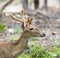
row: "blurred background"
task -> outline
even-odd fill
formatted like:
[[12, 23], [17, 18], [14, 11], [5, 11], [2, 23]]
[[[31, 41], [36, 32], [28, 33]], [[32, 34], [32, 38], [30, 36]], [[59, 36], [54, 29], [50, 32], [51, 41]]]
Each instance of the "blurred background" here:
[[[21, 17], [20, 13], [23, 8], [25, 12], [25, 14], [24, 18], [28, 18], [26, 17], [31, 16], [33, 19], [33, 24], [37, 26], [39, 29], [40, 27], [40, 30], [44, 32], [46, 35], [47, 36], [41, 39], [39, 39], [41, 44], [47, 46], [49, 46], [54, 43], [60, 44], [60, 0], [0, 0], [0, 30], [1, 28], [0, 33], [0, 38], [2, 39], [3, 38], [8, 41], [11, 39], [12, 39], [19, 37], [19, 36], [22, 31], [21, 27], [21, 23], [19, 22], [14, 21], [10, 16], [11, 13], [15, 13], [14, 14], [17, 18], [21, 18]], [[56, 33], [56, 35], [52, 35], [52, 33]], [[8, 39], [9, 37], [10, 39]]]

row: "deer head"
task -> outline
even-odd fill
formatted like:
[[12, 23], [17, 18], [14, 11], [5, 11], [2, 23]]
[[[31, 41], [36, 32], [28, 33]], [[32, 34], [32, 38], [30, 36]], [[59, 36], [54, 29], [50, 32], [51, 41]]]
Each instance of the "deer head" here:
[[[30, 17], [27, 18], [29, 19], [25, 19], [24, 16], [24, 10], [22, 10], [21, 13], [22, 18], [20, 19], [16, 18], [13, 13], [12, 15], [11, 13], [11, 17], [16, 21], [22, 22], [22, 27], [23, 31], [29, 32], [31, 35], [35, 35], [36, 37], [36, 35], [40, 36], [44, 37], [42, 36], [45, 36], [45, 34], [41, 32], [40, 32], [39, 28], [36, 27], [32, 25], [32, 18]], [[40, 35], [38, 35], [38, 34], [39, 34]]]
[[44, 37], [46, 35], [44, 33], [39, 30], [39, 28], [38, 28], [32, 24], [32, 18], [30, 17], [28, 17], [28, 19], [26, 23], [26, 26], [24, 30], [25, 31], [31, 36], [37, 36]]
[[[4, 41], [0, 42], [0, 58], [14, 58], [20, 53], [24, 51], [27, 46], [29, 38], [34, 37], [38, 37], [36, 36], [40, 37], [44, 37], [46, 35], [44, 33], [39, 30], [39, 28], [35, 27], [32, 23], [32, 18], [30, 17], [29, 16], [27, 20], [18, 20], [18, 21], [23, 23], [24, 21], [26, 25], [25, 26], [24, 30], [21, 35], [19, 39], [18, 41], [17, 39], [17, 42], [13, 44], [14, 43], [8, 42], [5, 41], [4, 43]], [[14, 17], [13, 16], [13, 18], [14, 18]]]

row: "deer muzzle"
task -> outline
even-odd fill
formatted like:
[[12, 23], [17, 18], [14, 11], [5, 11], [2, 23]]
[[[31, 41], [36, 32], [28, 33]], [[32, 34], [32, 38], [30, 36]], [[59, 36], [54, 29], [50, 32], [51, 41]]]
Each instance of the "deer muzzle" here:
[[41, 37], [45, 37], [47, 35], [43, 33], [43, 34], [39, 36]]

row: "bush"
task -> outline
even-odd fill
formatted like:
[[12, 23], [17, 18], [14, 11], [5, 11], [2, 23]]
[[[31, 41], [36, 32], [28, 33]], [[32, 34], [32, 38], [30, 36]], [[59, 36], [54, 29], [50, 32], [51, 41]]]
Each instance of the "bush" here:
[[38, 42], [32, 42], [32, 43], [29, 48], [29, 53], [28, 54], [24, 52], [25, 53], [23, 53], [17, 58], [53, 58], [53, 57], [44, 47], [40, 46], [39, 46]]
[[56, 56], [60, 58], [60, 47], [56, 46], [58, 45], [53, 45], [51, 49], [51, 52], [55, 54], [56, 54]]
[[4, 31], [6, 26], [2, 24], [0, 24], [0, 32], [3, 32]]

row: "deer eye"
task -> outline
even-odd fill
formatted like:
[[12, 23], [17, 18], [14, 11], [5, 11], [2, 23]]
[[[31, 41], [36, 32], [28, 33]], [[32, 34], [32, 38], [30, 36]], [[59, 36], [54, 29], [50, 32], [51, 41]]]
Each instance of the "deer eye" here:
[[33, 28], [30, 28], [30, 30], [33, 30]]

